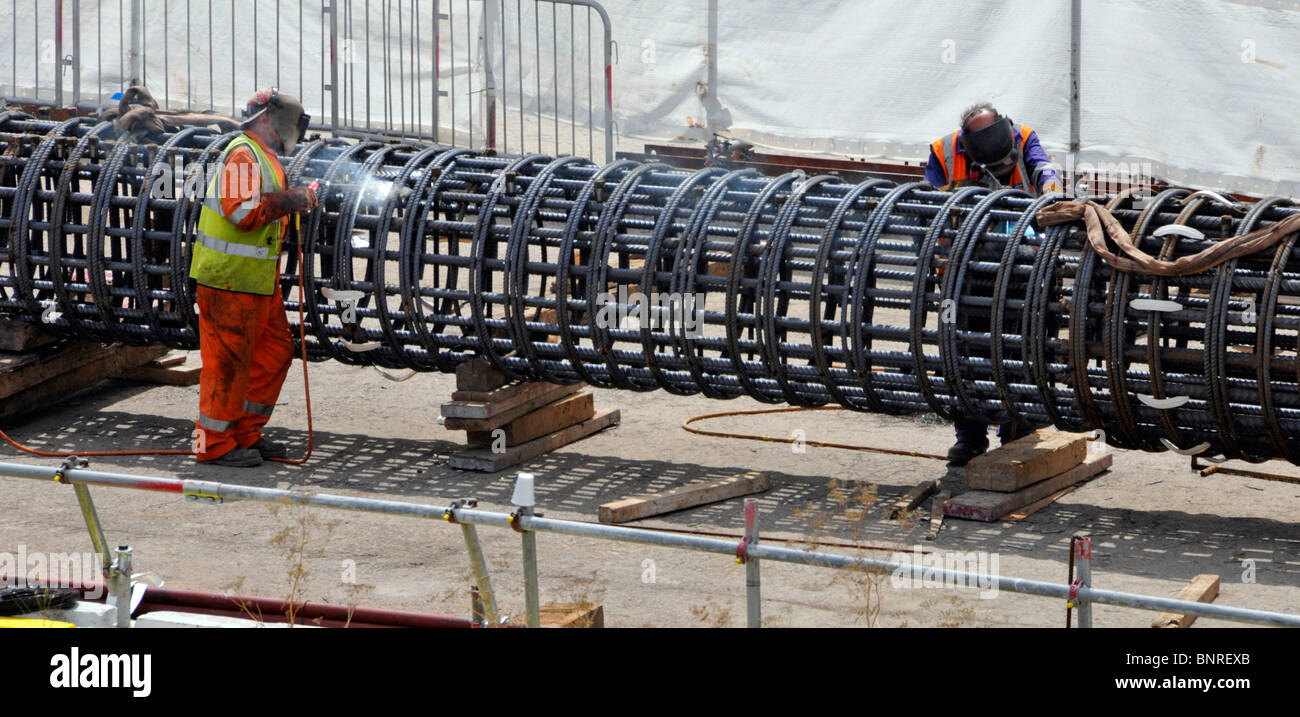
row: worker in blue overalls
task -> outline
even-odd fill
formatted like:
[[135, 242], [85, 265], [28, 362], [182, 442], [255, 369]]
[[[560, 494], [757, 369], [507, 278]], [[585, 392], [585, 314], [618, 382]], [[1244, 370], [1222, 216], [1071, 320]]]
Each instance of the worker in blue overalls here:
[[[1051, 191], [1062, 192], [1061, 180], [1033, 129], [1024, 125], [1017, 125], [1001, 114], [989, 103], [978, 103], [962, 114], [960, 128], [932, 143], [926, 173], [927, 180], [932, 186], [947, 189], [962, 185], [977, 184], [993, 187], [1015, 187], [1035, 195]], [[949, 450], [947, 456], [951, 464], [961, 466], [989, 449], [988, 427], [978, 420], [961, 419], [956, 422], [956, 443]], [[1028, 434], [1030, 430], [1027, 426], [1011, 422], [1000, 426], [998, 434], [1003, 444]]]

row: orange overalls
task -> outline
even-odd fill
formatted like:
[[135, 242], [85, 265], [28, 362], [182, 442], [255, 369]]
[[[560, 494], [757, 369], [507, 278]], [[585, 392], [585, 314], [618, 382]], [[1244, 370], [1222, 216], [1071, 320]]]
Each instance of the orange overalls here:
[[[269, 421], [293, 358], [294, 346], [285, 311], [278, 276], [273, 295], [268, 296], [217, 289], [199, 284], [197, 288], [202, 369], [200, 381], [200, 417], [196, 424], [195, 452], [199, 461], [215, 460], [237, 447], [248, 448], [260, 440], [263, 426]], [[226, 181], [222, 195], [222, 214], [229, 220], [237, 212], [244, 216], [235, 224], [240, 231], [251, 231], [268, 224], [266, 208], [261, 202], [260, 180], [252, 181]], [[223, 180], [235, 177], [261, 177], [256, 158], [247, 148], [236, 148], [226, 160]], [[255, 137], [269, 158], [283, 187], [285, 174], [274, 153]], [[280, 218], [281, 238], [288, 226], [289, 217]]]

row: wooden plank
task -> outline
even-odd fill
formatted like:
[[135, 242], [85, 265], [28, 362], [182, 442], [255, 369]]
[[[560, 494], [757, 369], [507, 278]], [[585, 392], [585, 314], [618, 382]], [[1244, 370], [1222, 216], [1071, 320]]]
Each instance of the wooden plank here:
[[14, 320], [0, 319], [0, 350], [16, 352], [22, 352], [29, 351], [52, 344], [59, 340], [58, 337], [42, 331], [40, 327], [30, 323]]
[[481, 419], [471, 418], [447, 417], [444, 423], [445, 427], [451, 430], [482, 431], [490, 431], [506, 424], [541, 407], [577, 392], [577, 385], [564, 386], [553, 384], [541, 384], [544, 389], [524, 399], [518, 399], [508, 402], [510, 407], [502, 409], [501, 404], [480, 404], [490, 408], [492, 415], [488, 418]]
[[504, 431], [505, 446], [515, 446], [592, 418], [595, 414], [593, 395], [588, 391], [563, 398], [515, 419], [501, 428], [490, 431], [469, 431], [467, 437], [468, 444], [475, 447], [489, 445], [494, 442], [497, 431]]
[[1082, 463], [1087, 453], [1088, 434], [1067, 433], [1054, 431], [1037, 431], [1032, 434], [971, 460], [966, 467], [967, 485], [973, 489], [1009, 492], [1020, 490], [1026, 486], [1060, 474]]
[[902, 514], [915, 510], [924, 499], [937, 492], [938, 488], [936, 481], [930, 480], [916, 485], [900, 498], [890, 511], [889, 519], [896, 519]]
[[110, 356], [118, 356], [121, 360], [111, 372], [116, 372], [144, 364], [166, 353], [166, 347], [127, 347], [115, 344], [107, 345], [91, 341], [67, 342], [29, 353], [0, 356], [0, 398], [5, 397], [98, 362]]
[[598, 520], [607, 523], [621, 523], [667, 513], [765, 491], [771, 489], [770, 473], [753, 471], [730, 477], [683, 486], [642, 497], [629, 498], [604, 504], [598, 507]]
[[589, 603], [551, 603], [540, 607], [540, 622], [543, 627], [566, 628], [605, 628], [603, 606]]
[[1063, 489], [1052, 494], [1031, 504], [1006, 515], [1004, 519], [1010, 521], [1015, 521], [1022, 520], [1046, 506], [1055, 502], [1065, 495], [1072, 492], [1078, 488], [1080, 484], [1077, 484]]
[[980, 490], [968, 491], [946, 501], [944, 511], [947, 516], [988, 522], [992, 522], [1017, 509], [1031, 504], [1064, 488], [1087, 480], [1110, 468], [1114, 456], [1109, 453], [1086, 455], [1085, 462], [1061, 474], [1011, 493]]
[[[62, 355], [57, 356], [49, 363], [28, 364], [0, 376], [0, 381], [13, 379], [9, 385], [23, 385], [21, 389], [3, 396], [0, 406], [0, 418], [6, 418], [42, 408], [62, 400], [72, 394], [93, 386], [106, 379], [120, 374], [124, 371], [144, 364], [166, 353], [166, 347], [140, 347], [112, 346], [100, 352], [77, 344], [66, 346], [66, 350], [83, 349], [73, 361]], [[53, 365], [67, 369], [54, 375], [48, 375]], [[43, 376], [42, 380], [32, 382], [29, 374]], [[102, 348], [99, 344], [92, 344], [96, 348]]]
[[927, 534], [924, 536], [925, 540], [930, 541], [937, 539], [938, 535], [942, 528], [945, 514], [945, 506], [947, 501], [951, 495], [951, 491], [944, 491], [936, 494], [931, 504], [931, 514]]
[[[1207, 603], [1212, 602], [1218, 597], [1220, 586], [1220, 576], [1209, 574], [1201, 574], [1196, 576], [1174, 596], [1175, 599]], [[1151, 628], [1184, 628], [1189, 627], [1196, 621], [1196, 616], [1167, 613], [1161, 613], [1152, 623]]]
[[600, 412], [590, 420], [506, 450], [500, 453], [494, 453], [488, 448], [479, 448], [458, 452], [450, 457], [448, 465], [455, 469], [480, 471], [494, 473], [564, 446], [619, 423], [620, 417], [618, 410]]
[[473, 359], [457, 365], [456, 370], [457, 389], [461, 390], [476, 391], [491, 391], [508, 383], [507, 377], [484, 359]]
[[516, 395], [527, 386], [536, 385], [532, 382], [515, 382], [490, 391], [466, 391], [456, 390], [451, 394], [452, 402], [499, 402], [507, 400]]
[[157, 361], [122, 373], [121, 378], [148, 383], [177, 386], [188, 386], [199, 385], [201, 378], [201, 366], [171, 368], [159, 365]]
[[[462, 395], [499, 396], [486, 400], [456, 399], [441, 406], [441, 415], [445, 418], [488, 419], [515, 408], [536, 398], [554, 391], [559, 384], [544, 382], [530, 382], [521, 384], [512, 384], [492, 392], [454, 392], [453, 397], [458, 394]], [[582, 382], [568, 387], [574, 392], [586, 387]]]
[[156, 365], [165, 368], [173, 368], [185, 364], [188, 359], [187, 355], [182, 352], [171, 352], [165, 356], [146, 365], [147, 366]]
[[9, 396], [57, 377], [83, 366], [100, 360], [111, 352], [112, 347], [89, 341], [60, 343], [60, 344], [33, 352], [0, 356], [0, 397]]

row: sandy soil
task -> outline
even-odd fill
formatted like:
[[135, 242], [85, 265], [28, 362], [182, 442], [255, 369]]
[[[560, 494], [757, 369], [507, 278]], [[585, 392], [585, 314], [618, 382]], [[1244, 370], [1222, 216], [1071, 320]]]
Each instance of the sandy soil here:
[[[1095, 537], [1095, 584], [1108, 588], [1169, 596], [1199, 572], [1222, 575], [1221, 604], [1296, 612], [1300, 605], [1300, 484], [1221, 475], [1201, 478], [1177, 455], [1118, 452], [1113, 471], [1022, 521], [985, 524], [948, 519], [936, 543], [925, 542], [926, 522], [904, 525], [884, 519], [890, 503], [918, 481], [939, 478], [947, 490], [964, 490], [962, 476], [938, 461], [810, 447], [800, 454], [789, 445], [696, 436], [680, 429], [682, 420], [701, 413], [759, 406], [746, 398], [726, 403], [654, 393], [597, 391], [597, 406], [622, 409], [623, 425], [525, 465], [537, 475], [540, 509], [552, 517], [593, 520], [600, 503], [751, 469], [771, 471], [774, 488], [759, 501], [764, 538], [836, 542], [828, 552], [862, 552], [845, 545], [891, 549], [988, 552], [1002, 574], [1064, 582], [1070, 534], [1083, 531]], [[459, 531], [441, 522], [251, 504], [196, 505], [168, 495], [96, 488], [95, 499], [110, 542], [132, 544], [137, 566], [161, 574], [169, 586], [285, 597], [296, 552], [308, 572], [300, 598], [460, 615], [469, 613], [470, 570]], [[514, 472], [491, 475], [453, 471], [444, 462], [462, 436], [437, 425], [438, 406], [452, 392], [452, 376], [423, 374], [403, 383], [390, 383], [371, 369], [327, 363], [310, 365], [317, 447], [305, 468], [271, 464], [255, 469], [217, 469], [174, 457], [96, 459], [96, 469], [378, 497], [439, 505], [472, 496], [489, 509], [507, 510]], [[744, 625], [744, 570], [727, 557], [543, 534], [539, 542], [543, 602], [589, 599], [603, 603], [610, 626]], [[1003, 592], [983, 599], [977, 590], [897, 588], [858, 574], [767, 563], [762, 566], [765, 621], [778, 626], [862, 626], [877, 607], [880, 625], [954, 625], [1061, 626], [1065, 607], [1046, 599]], [[186, 446], [197, 407], [197, 390], [111, 381], [7, 428], [16, 439], [48, 450]], [[937, 421], [827, 412], [714, 421], [711, 428], [784, 437], [799, 429], [810, 439], [943, 453], [952, 429]], [[71, 490], [54, 484], [0, 478], [0, 551], [88, 551], [90, 544]], [[519, 539], [513, 532], [483, 528], [481, 532], [503, 611], [517, 615], [523, 610]], [[739, 499], [645, 520], [647, 525], [738, 534], [743, 523]], [[306, 438], [301, 377], [296, 363], [272, 423], [271, 435], [301, 450]], [[1095, 621], [1101, 626], [1145, 626], [1152, 613], [1099, 606]], [[879, 497], [860, 515], [838, 497], [870, 491]], [[289, 550], [281, 537], [307, 526], [304, 550]], [[53, 464], [4, 447], [3, 461]], [[1264, 468], [1300, 477], [1300, 470], [1278, 463]], [[832, 479], [852, 484], [833, 492]], [[1198, 627], [1226, 624], [1200, 619]]]

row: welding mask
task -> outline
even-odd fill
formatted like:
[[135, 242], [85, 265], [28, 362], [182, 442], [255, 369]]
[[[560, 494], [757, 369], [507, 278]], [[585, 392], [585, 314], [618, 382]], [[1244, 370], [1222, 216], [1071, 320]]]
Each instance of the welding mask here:
[[1013, 125], [1008, 117], [999, 117], [994, 123], [980, 130], [963, 132], [962, 139], [964, 149], [972, 161], [983, 165], [996, 176], [1005, 176], [1013, 170], [1018, 159], [1018, 154], [1015, 146]]
[[245, 120], [242, 126], [246, 129], [262, 115], [266, 113], [283, 145], [281, 152], [292, 154], [308, 128], [311, 117], [306, 114], [300, 101], [292, 96], [281, 93], [275, 87], [258, 91], [250, 100], [244, 112]]

